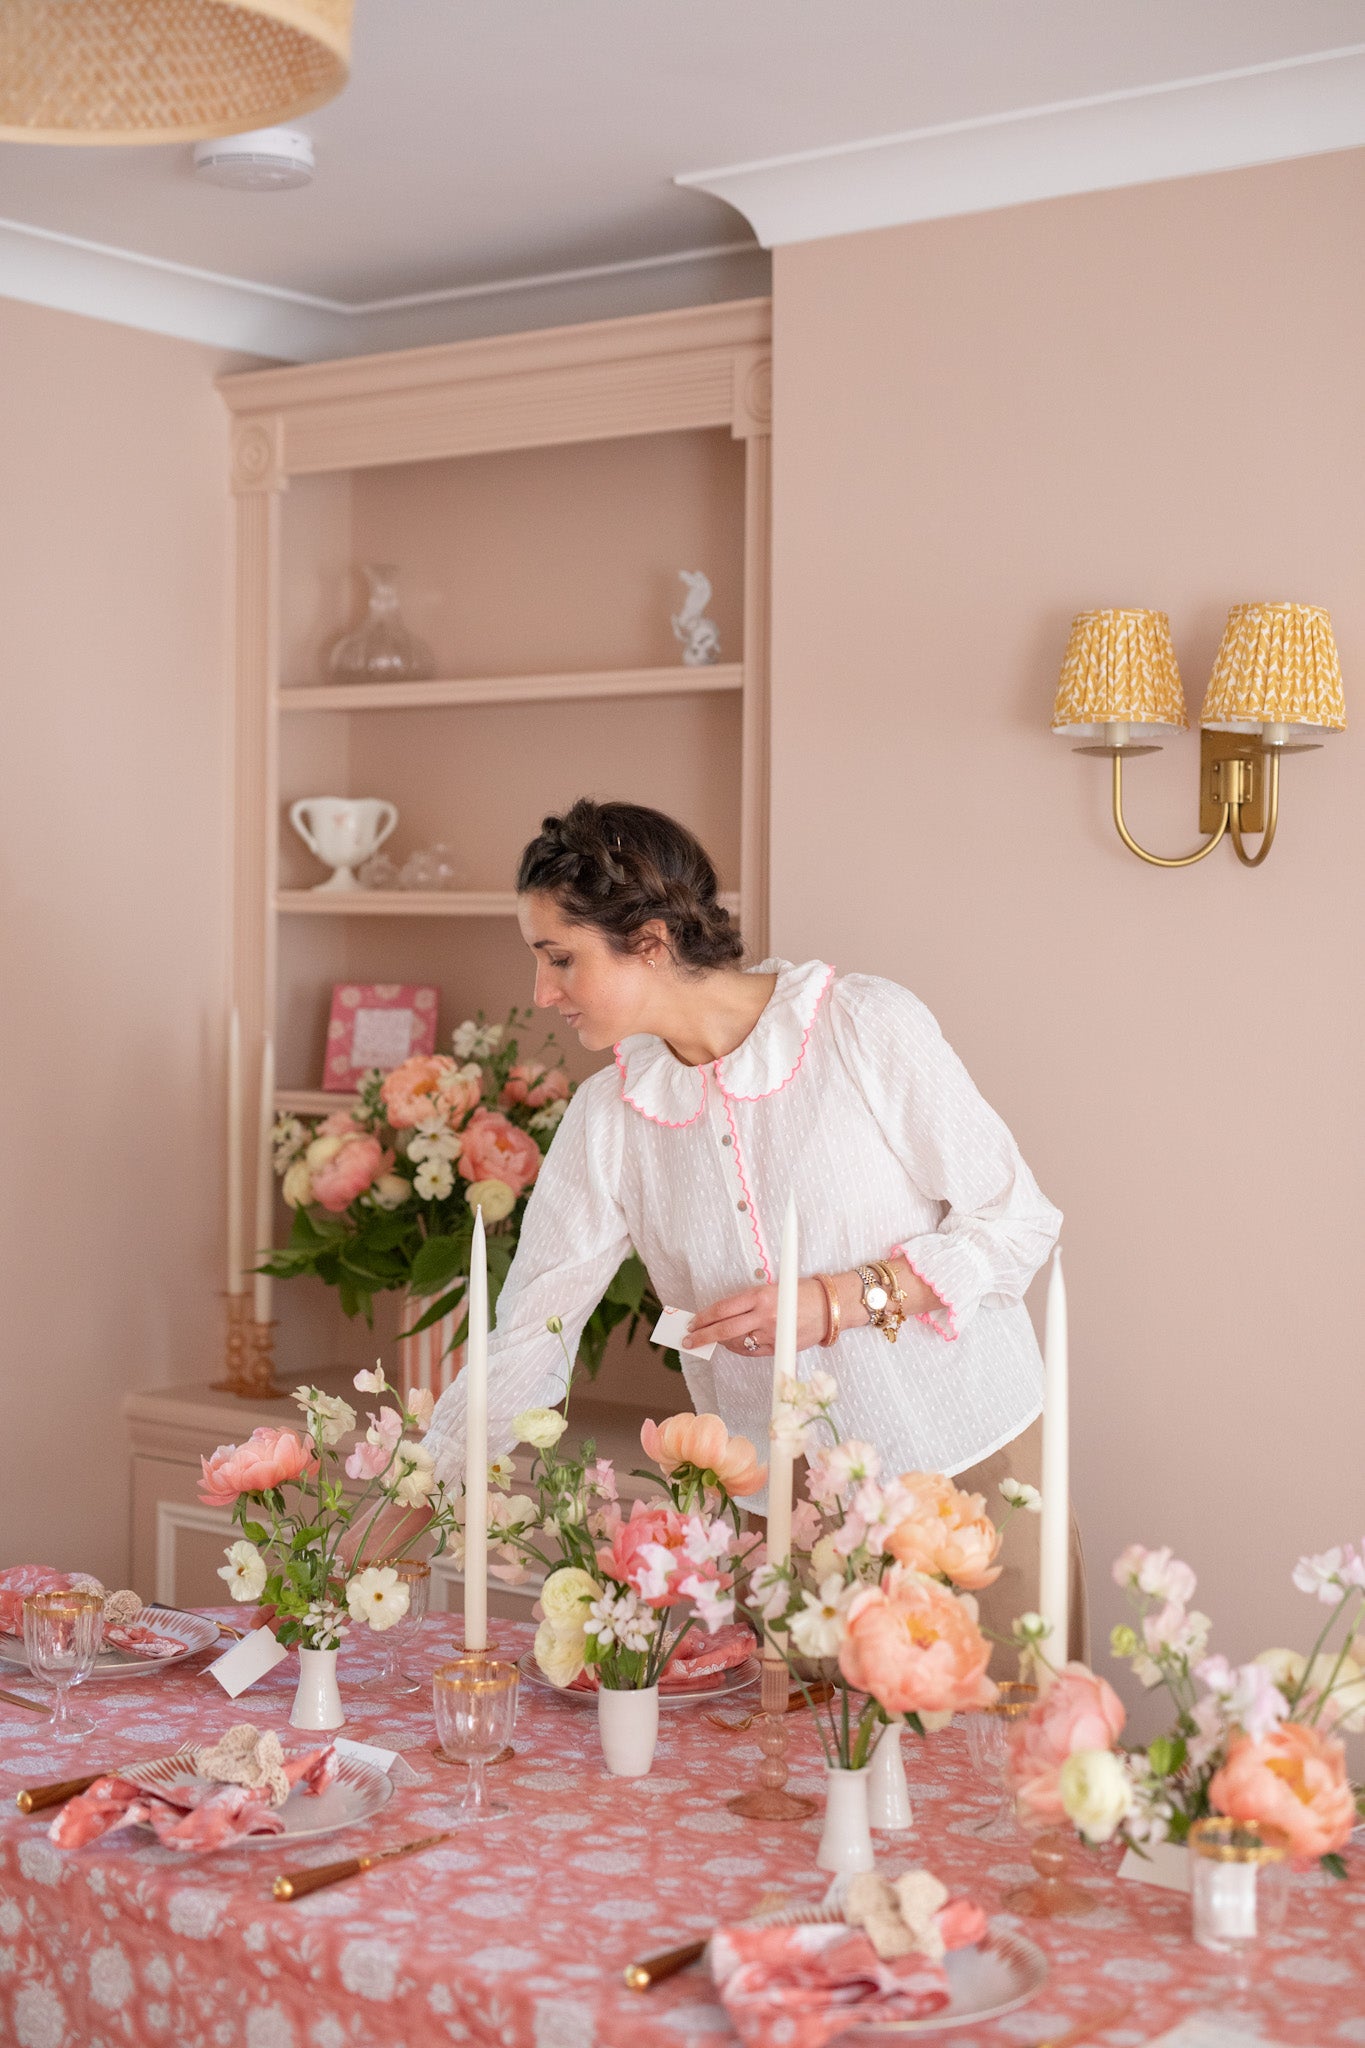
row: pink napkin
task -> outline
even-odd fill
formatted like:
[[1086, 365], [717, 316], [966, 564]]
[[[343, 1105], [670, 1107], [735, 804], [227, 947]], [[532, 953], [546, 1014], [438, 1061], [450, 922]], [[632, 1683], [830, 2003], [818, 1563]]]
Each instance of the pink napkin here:
[[[66, 1573], [45, 1566], [21, 1565], [0, 1570], [0, 1630], [22, 1638], [24, 1597], [43, 1591], [65, 1591], [80, 1583], [95, 1583], [87, 1575]], [[184, 1647], [179, 1641], [136, 1622], [119, 1625], [105, 1623], [104, 1644], [144, 1658], [159, 1659], [174, 1655]]]
[[918, 1953], [888, 1961], [879, 1959], [866, 1933], [838, 1922], [765, 1928], [738, 1926], [717, 1929], [710, 1942], [710, 1963], [721, 2001], [746, 2048], [818, 2048], [846, 2030], [859, 2025], [929, 2018], [946, 2007], [951, 1997], [944, 1965]]
[[[80, 1848], [121, 1827], [150, 1824], [163, 1846], [185, 1852], [208, 1852], [250, 1834], [283, 1832], [284, 1823], [270, 1803], [270, 1788], [196, 1778], [170, 1788], [156, 1790], [116, 1775], [103, 1777], [62, 1807], [48, 1830], [51, 1839], [62, 1848]], [[341, 1762], [333, 1746], [286, 1759], [284, 1769], [290, 1785], [320, 1794], [334, 1779]]]

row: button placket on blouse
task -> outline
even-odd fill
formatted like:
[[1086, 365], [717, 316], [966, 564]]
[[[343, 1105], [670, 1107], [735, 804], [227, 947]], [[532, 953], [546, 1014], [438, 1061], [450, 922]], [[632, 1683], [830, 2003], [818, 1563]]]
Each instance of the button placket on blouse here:
[[766, 1248], [766, 1240], [752, 1194], [741, 1150], [738, 1128], [729, 1097], [725, 1093], [718, 1069], [712, 1066], [716, 1085], [711, 1094], [711, 1121], [717, 1140], [717, 1150], [747, 1269], [756, 1283], [770, 1283], [772, 1278]]

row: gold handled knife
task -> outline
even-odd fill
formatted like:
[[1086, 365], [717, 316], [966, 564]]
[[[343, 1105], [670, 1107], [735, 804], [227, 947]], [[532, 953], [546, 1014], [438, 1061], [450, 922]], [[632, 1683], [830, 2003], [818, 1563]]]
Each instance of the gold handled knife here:
[[0, 1690], [0, 1700], [8, 1704], [27, 1708], [31, 1711], [44, 1715], [50, 1715], [52, 1709], [43, 1703], [8, 1691]]
[[280, 1875], [274, 1882], [272, 1892], [277, 1901], [289, 1902], [371, 1869], [381, 1863], [425, 1850], [448, 1839], [450, 1831], [444, 1831], [381, 1851], [362, 1855], [336, 1863]]
[[624, 1979], [627, 1986], [636, 1991], [647, 1991], [655, 1984], [665, 1980], [701, 1958], [707, 1946], [706, 1938], [687, 1943], [676, 1948], [627, 1965], [624, 1971]]
[[109, 1773], [96, 1772], [66, 1781], [60, 1781], [20, 1790], [16, 1796], [16, 1805], [22, 1813], [31, 1814], [66, 1802], [89, 1789], [101, 1777]]

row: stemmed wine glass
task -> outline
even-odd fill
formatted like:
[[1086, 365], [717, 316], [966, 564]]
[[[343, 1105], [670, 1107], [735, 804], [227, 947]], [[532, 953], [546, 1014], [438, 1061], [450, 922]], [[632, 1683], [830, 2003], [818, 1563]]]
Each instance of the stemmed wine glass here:
[[992, 1783], [1000, 1798], [998, 1809], [985, 1821], [972, 1824], [973, 1831], [989, 1842], [1017, 1842], [1020, 1829], [1006, 1775], [1010, 1740], [1014, 1727], [1030, 1710], [1038, 1697], [1037, 1685], [1006, 1681], [997, 1687], [997, 1699], [988, 1706], [974, 1711], [967, 1716], [968, 1746], [975, 1771]]
[[453, 1819], [453, 1825], [465, 1825], [499, 1817], [512, 1810], [507, 1802], [490, 1796], [485, 1779], [485, 1767], [510, 1741], [515, 1725], [518, 1684], [517, 1665], [471, 1654], [439, 1665], [433, 1675], [435, 1720], [441, 1749], [450, 1760], [468, 1762], [468, 1782], [463, 1800]]
[[361, 1683], [367, 1691], [391, 1687], [400, 1694], [413, 1694], [422, 1690], [423, 1681], [402, 1670], [402, 1650], [416, 1635], [428, 1611], [431, 1574], [430, 1564], [421, 1560], [405, 1558], [378, 1559], [377, 1564], [394, 1570], [408, 1588], [409, 1602], [405, 1616], [382, 1633], [381, 1640], [383, 1655], [379, 1670]]
[[94, 1726], [90, 1719], [71, 1705], [71, 1688], [91, 1671], [103, 1641], [103, 1594], [80, 1589], [42, 1592], [26, 1597], [23, 1604], [23, 1628], [25, 1648], [32, 1673], [52, 1686], [55, 1696], [50, 1732], [59, 1739], [84, 1734]]

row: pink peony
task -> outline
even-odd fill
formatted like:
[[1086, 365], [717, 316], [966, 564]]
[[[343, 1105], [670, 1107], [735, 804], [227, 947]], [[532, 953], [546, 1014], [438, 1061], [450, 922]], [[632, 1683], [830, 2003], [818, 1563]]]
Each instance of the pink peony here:
[[378, 1139], [369, 1134], [346, 1138], [338, 1152], [331, 1159], [311, 1170], [312, 1199], [331, 1213], [340, 1214], [394, 1164], [394, 1154], [382, 1148]]
[[472, 1116], [463, 1134], [459, 1165], [462, 1176], [471, 1182], [493, 1179], [501, 1180], [518, 1196], [535, 1180], [542, 1162], [542, 1155], [534, 1140], [515, 1126], [501, 1112], [479, 1109]]
[[1211, 1807], [1232, 1819], [1279, 1830], [1286, 1836], [1293, 1855], [1309, 1858], [1340, 1851], [1346, 1846], [1357, 1818], [1342, 1740], [1305, 1723], [1284, 1722], [1258, 1742], [1245, 1735], [1233, 1736], [1227, 1760], [1209, 1785]]
[[570, 1093], [570, 1080], [562, 1066], [547, 1070], [541, 1062], [517, 1063], [511, 1067], [500, 1097], [503, 1108], [522, 1105], [534, 1109], [543, 1107], [553, 1100], [568, 1100]]
[[1112, 1688], [1081, 1663], [1069, 1663], [1056, 1675], [1048, 1689], [1012, 1733], [1008, 1771], [1010, 1782], [1022, 1811], [1039, 1821], [1067, 1825], [1059, 1784], [1060, 1769], [1070, 1755], [1084, 1749], [1112, 1750], [1125, 1723], [1125, 1709]]
[[991, 1650], [976, 1621], [975, 1608], [935, 1581], [913, 1572], [892, 1568], [881, 1587], [866, 1589], [855, 1597], [847, 1610], [845, 1638], [839, 1653], [840, 1668], [850, 1685], [870, 1693], [890, 1716], [917, 1712], [953, 1712], [990, 1703], [996, 1689], [985, 1673]]
[[361, 1133], [361, 1126], [357, 1124], [353, 1115], [349, 1110], [333, 1112], [321, 1124], [318, 1135], [347, 1137]]
[[641, 1444], [646, 1456], [659, 1465], [666, 1477], [685, 1464], [713, 1475], [731, 1496], [749, 1495], [761, 1489], [766, 1479], [766, 1466], [758, 1463], [753, 1443], [741, 1436], [730, 1437], [720, 1417], [710, 1414], [679, 1413], [658, 1424], [648, 1419], [641, 1428]]
[[[637, 1500], [632, 1505], [630, 1519], [617, 1524], [609, 1545], [600, 1546], [596, 1554], [598, 1566], [607, 1576], [640, 1592], [645, 1584], [657, 1583], [653, 1576], [659, 1561], [644, 1554], [659, 1546], [670, 1552], [682, 1553], [687, 1533], [687, 1524], [672, 1508]], [[655, 1606], [668, 1606], [673, 1596], [666, 1592], [661, 1599], [642, 1593]]]
[[440, 1117], [456, 1128], [480, 1101], [480, 1084], [472, 1078], [464, 1078], [453, 1059], [445, 1055], [414, 1055], [392, 1070], [381, 1085], [381, 1094], [388, 1120], [395, 1129], [412, 1128], [421, 1123]]
[[900, 1563], [918, 1571], [947, 1578], [960, 1588], [976, 1592], [994, 1583], [1002, 1568], [997, 1562], [1002, 1536], [986, 1512], [984, 1496], [962, 1492], [941, 1474], [906, 1473], [899, 1483], [914, 1499], [912, 1513], [896, 1524], [885, 1538], [884, 1549]]
[[262, 1493], [303, 1477], [312, 1477], [318, 1470], [312, 1438], [290, 1430], [262, 1426], [253, 1431], [251, 1438], [240, 1446], [219, 1446], [210, 1458], [201, 1458], [202, 1482], [199, 1498], [206, 1506], [231, 1507], [240, 1495]]

